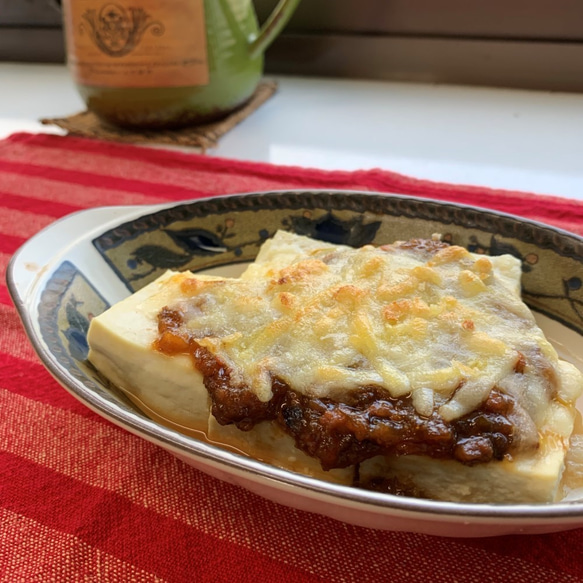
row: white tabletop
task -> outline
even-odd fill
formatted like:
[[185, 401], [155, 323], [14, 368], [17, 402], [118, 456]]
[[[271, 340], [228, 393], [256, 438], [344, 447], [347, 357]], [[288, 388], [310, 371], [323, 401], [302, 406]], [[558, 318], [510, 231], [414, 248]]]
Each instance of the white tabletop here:
[[[279, 90], [269, 101], [221, 139], [219, 146], [207, 153], [217, 156], [328, 169], [354, 169], [381, 168], [432, 180], [494, 187], [583, 199], [583, 94], [573, 94], [449, 86], [314, 78], [278, 77]], [[39, 118], [64, 116], [82, 110], [83, 106], [65, 66], [0, 63], [0, 139], [16, 131], [59, 132], [38, 123]]]

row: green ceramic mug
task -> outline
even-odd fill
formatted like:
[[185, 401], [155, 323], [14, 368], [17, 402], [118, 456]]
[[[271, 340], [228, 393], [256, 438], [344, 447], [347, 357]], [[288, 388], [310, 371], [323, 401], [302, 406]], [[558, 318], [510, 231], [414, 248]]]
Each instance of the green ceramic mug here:
[[103, 119], [120, 126], [144, 128], [169, 128], [209, 122], [222, 118], [248, 101], [255, 91], [263, 73], [263, 53], [289, 20], [300, 0], [280, 0], [270, 17], [259, 28], [252, 0], [115, 0], [62, 0], [68, 63], [76, 85], [88, 108]]

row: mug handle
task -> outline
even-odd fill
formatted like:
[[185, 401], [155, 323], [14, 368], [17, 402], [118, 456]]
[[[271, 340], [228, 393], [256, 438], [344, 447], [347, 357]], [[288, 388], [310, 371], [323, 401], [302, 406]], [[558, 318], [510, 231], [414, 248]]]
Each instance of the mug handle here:
[[280, 0], [268, 18], [262, 26], [257, 37], [249, 44], [249, 55], [252, 59], [262, 54], [278, 35], [287, 23], [301, 0]]

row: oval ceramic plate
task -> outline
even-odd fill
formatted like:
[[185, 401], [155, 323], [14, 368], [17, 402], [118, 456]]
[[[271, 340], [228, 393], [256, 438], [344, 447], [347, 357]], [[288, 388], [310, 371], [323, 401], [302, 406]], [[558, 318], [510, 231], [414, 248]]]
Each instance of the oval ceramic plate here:
[[331, 242], [358, 246], [370, 243], [380, 244], [439, 233], [448, 241], [482, 254], [512, 253], [523, 263], [523, 296], [537, 313], [541, 326], [565, 358], [583, 367], [583, 240], [578, 236], [516, 217], [475, 208], [409, 197], [352, 192], [292, 191], [225, 196], [169, 206], [99, 208], [78, 213], [58, 221], [28, 241], [12, 259], [8, 272], [8, 286], [33, 346], [50, 372], [64, 387], [94, 411], [131, 432], [166, 449], [193, 466], [216, 477], [244, 487], [270, 500], [366, 527], [461, 537], [550, 532], [583, 526], [583, 501], [546, 505], [479, 505], [438, 502], [382, 494], [324, 482], [280, 469], [193, 439], [160, 425], [136, 409], [115, 388], [107, 387], [86, 363], [87, 348], [86, 334], [90, 318], [171, 268], [234, 274], [241, 263], [253, 260], [262, 242], [280, 228]]

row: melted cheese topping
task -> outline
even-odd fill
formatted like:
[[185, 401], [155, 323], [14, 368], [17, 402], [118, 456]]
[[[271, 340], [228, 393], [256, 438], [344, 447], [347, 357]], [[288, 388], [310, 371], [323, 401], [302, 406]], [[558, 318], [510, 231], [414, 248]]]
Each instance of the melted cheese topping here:
[[478, 408], [495, 386], [516, 398], [515, 422], [520, 428], [516, 439], [533, 444], [538, 438], [537, 431], [546, 423], [549, 402], [562, 394], [570, 404], [581, 389], [581, 376], [572, 366], [559, 362], [556, 354], [520, 297], [520, 262], [511, 256], [485, 257], [453, 245], [430, 252], [397, 244], [380, 248], [368, 246], [358, 249], [336, 246], [281, 232], [264, 246], [254, 264], [238, 279], [199, 277], [189, 274], [175, 274], [174, 284], [179, 284], [182, 298], [169, 307], [183, 312], [188, 334], [230, 367], [232, 383], [249, 386], [262, 402], [272, 398], [272, 377], [279, 377], [296, 391], [312, 396], [338, 399], [351, 390], [370, 385], [384, 388], [391, 397], [410, 395], [418, 412], [425, 416], [436, 410], [449, 422]]

